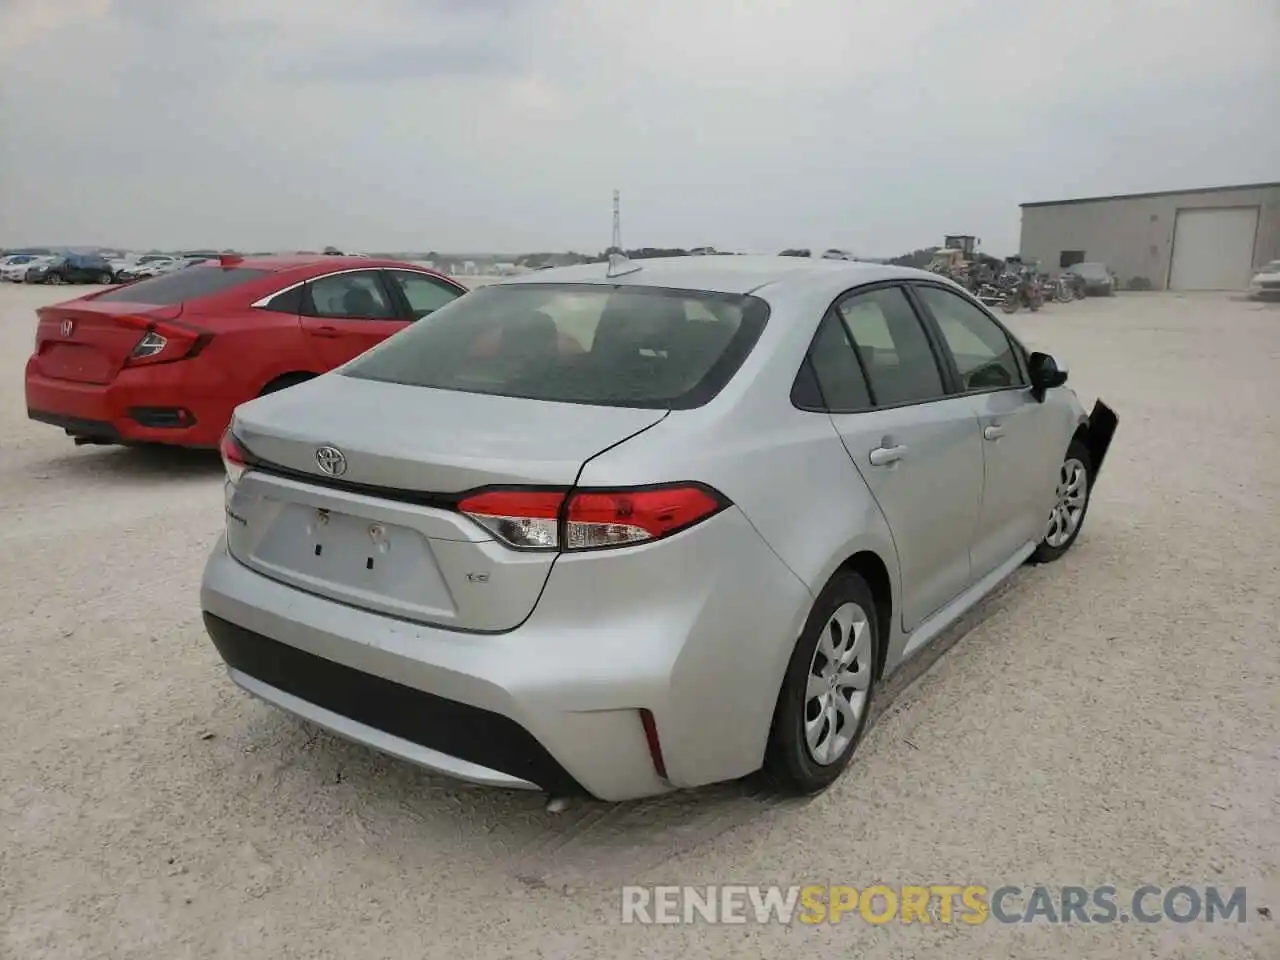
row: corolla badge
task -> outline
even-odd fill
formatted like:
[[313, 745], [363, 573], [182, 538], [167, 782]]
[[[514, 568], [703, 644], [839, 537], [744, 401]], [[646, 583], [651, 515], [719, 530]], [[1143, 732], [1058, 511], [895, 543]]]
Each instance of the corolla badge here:
[[318, 448], [315, 453], [315, 458], [318, 468], [325, 474], [332, 477], [340, 477], [347, 471], [347, 461], [345, 455], [334, 446], [326, 445]]
[[69, 337], [72, 335], [74, 328], [74, 321], [68, 318], [61, 321], [60, 331], [63, 337]]

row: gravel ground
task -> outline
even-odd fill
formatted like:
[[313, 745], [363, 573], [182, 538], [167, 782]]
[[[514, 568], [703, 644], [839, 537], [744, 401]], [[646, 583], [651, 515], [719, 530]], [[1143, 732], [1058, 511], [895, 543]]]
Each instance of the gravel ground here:
[[[1276, 651], [1280, 589], [1280, 309], [1214, 296], [1135, 295], [1052, 307], [1011, 321], [1030, 342], [1067, 358], [1085, 405], [1101, 394], [1121, 413], [1121, 427], [1081, 541], [1060, 564], [1022, 571], [943, 642], [951, 648], [896, 689], [848, 776], [810, 803], [777, 800], [748, 783], [622, 806], [580, 804], [550, 816], [537, 796], [466, 788], [334, 739], [240, 694], [225, 678], [198, 621], [197, 586], [202, 562], [222, 523], [219, 463], [206, 455], [75, 447], [55, 429], [26, 421], [21, 377], [37, 307], [66, 291], [0, 286], [0, 621], [0, 956], [17, 958], [392, 957], [794, 957], [798, 950], [869, 957], [1187, 958], [1280, 956], [1280, 839], [1280, 691]], [[1125, 893], [1142, 884], [1248, 886], [1248, 923], [887, 926], [620, 926], [618, 885], [626, 883], [1112, 884]]]

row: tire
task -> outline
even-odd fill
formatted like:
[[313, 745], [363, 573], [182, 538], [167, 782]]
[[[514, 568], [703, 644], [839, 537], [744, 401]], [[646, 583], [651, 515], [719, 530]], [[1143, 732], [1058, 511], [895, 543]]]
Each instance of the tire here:
[[[765, 772], [777, 786], [789, 793], [814, 794], [826, 788], [844, 772], [865, 733], [877, 685], [876, 666], [883, 639], [877, 619], [873, 594], [861, 576], [849, 571], [836, 573], [816, 599], [789, 662], [776, 705], [764, 762]], [[850, 665], [829, 681], [828, 664], [839, 661], [842, 652]]]
[[315, 374], [305, 373], [292, 373], [279, 376], [264, 386], [258, 396], [263, 396], [283, 390], [314, 378]]
[[108, 273], [104, 273], [99, 276], [98, 281], [100, 284], [109, 285], [113, 283], [112, 275]]
[[[1071, 548], [1083, 527], [1091, 499], [1093, 473], [1090, 452], [1079, 439], [1072, 439], [1059, 472], [1058, 496], [1044, 537], [1030, 558], [1032, 563], [1044, 563], [1056, 561]], [[1082, 490], [1077, 494], [1071, 493], [1072, 479], [1077, 470], [1082, 471]], [[1066, 537], [1061, 536], [1065, 529]]]
[[1012, 314], [1017, 312], [1020, 306], [1020, 297], [1016, 294], [1004, 297], [1000, 305], [1002, 311], [1007, 314]]

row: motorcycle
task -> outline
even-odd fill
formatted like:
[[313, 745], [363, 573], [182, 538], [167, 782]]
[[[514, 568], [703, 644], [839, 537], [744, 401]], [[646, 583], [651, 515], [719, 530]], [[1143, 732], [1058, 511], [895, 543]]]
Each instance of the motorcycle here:
[[1021, 306], [1025, 306], [1034, 313], [1043, 306], [1044, 296], [1038, 279], [1030, 273], [1004, 275], [1001, 282], [1001, 288], [1005, 295], [1000, 304], [1001, 309], [1008, 314], [1016, 312]]
[[1074, 297], [1069, 281], [1065, 275], [1061, 275], [1051, 280], [1048, 297], [1058, 303], [1066, 303], [1071, 301]]
[[1073, 299], [1080, 300], [1085, 299], [1086, 294], [1085, 289], [1085, 282], [1083, 277], [1070, 271], [1067, 271], [1060, 275], [1060, 281], [1064, 283], [1069, 294], [1068, 299]]

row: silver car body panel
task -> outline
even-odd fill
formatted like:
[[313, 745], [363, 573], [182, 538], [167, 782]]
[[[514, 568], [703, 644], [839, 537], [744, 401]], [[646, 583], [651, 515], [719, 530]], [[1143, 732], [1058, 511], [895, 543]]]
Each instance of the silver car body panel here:
[[[527, 401], [359, 380], [337, 371], [238, 408], [232, 429], [254, 455], [286, 469], [287, 477], [251, 470], [227, 493], [228, 532], [208, 560], [201, 592], [203, 610], [257, 634], [364, 673], [509, 717], [529, 731], [582, 786], [602, 799], [623, 799], [745, 775], [761, 766], [782, 675], [817, 592], [855, 554], [873, 554], [886, 570], [894, 616], [886, 625], [885, 673], [890, 673], [1019, 567], [1043, 535], [1063, 454], [1087, 416], [1072, 390], [1060, 386], [1038, 403], [1026, 386], [840, 416], [799, 410], [790, 401], [790, 390], [821, 317], [839, 295], [866, 284], [897, 280], [960, 287], [919, 271], [872, 264], [789, 258], [711, 257], [642, 262], [642, 270], [606, 280], [602, 264], [544, 271], [501, 283], [600, 283], [754, 294], [772, 311], [756, 346], [718, 395], [701, 407], [669, 411]], [[491, 484], [611, 487], [697, 481], [718, 489], [733, 505], [690, 529], [652, 543], [588, 553], [521, 553], [497, 543], [481, 526], [445, 507], [379, 497], [376, 487], [449, 494]], [[342, 553], [363, 562], [371, 525], [390, 526], [404, 541], [402, 570], [363, 587], [359, 567], [305, 569], [303, 559], [317, 532], [305, 522], [325, 510], [352, 519]], [[287, 694], [243, 684], [262, 697], [364, 743], [452, 775], [491, 783], [510, 774], [476, 771], [413, 751], [289, 700]], [[314, 455], [323, 444], [337, 446], [346, 456], [345, 490], [326, 479]], [[667, 774], [659, 776], [638, 712], [652, 712]], [[898, 463], [877, 464], [870, 455], [887, 437], [907, 449]]]

